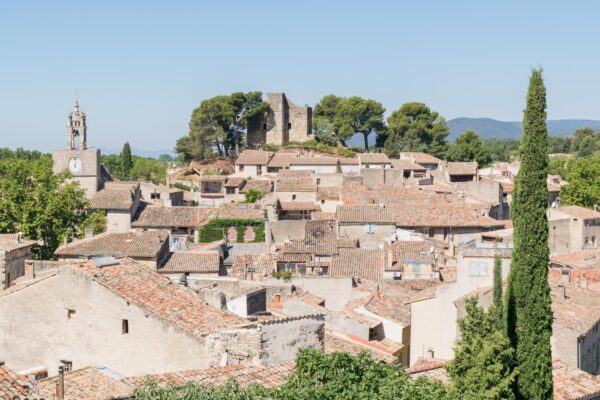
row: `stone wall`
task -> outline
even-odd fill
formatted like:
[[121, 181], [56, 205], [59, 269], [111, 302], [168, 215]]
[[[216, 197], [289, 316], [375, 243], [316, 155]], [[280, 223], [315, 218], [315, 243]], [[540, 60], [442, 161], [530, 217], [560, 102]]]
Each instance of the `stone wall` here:
[[321, 315], [308, 315], [300, 317], [259, 323], [258, 328], [261, 333], [262, 349], [260, 359], [264, 364], [273, 364], [295, 360], [297, 354], [300, 349], [307, 348], [317, 349], [322, 351], [324, 347], [324, 317]]

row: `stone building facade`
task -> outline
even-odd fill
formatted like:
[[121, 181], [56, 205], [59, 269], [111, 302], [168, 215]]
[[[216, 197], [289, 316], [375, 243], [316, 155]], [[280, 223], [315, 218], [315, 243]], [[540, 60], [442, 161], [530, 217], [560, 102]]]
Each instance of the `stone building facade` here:
[[249, 148], [258, 147], [264, 144], [282, 145], [291, 141], [301, 142], [310, 139], [312, 132], [312, 108], [307, 106], [298, 106], [289, 100], [284, 93], [267, 93], [267, 101], [270, 105], [270, 109], [265, 115], [252, 119], [248, 124], [248, 132], [247, 139]]

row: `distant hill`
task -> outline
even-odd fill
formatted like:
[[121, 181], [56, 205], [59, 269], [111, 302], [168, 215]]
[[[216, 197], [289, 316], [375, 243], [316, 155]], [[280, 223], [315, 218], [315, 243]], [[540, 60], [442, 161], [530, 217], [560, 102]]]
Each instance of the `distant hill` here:
[[[472, 129], [479, 133], [482, 138], [515, 139], [520, 137], [522, 128], [522, 122], [508, 121], [500, 121], [489, 118], [470, 118], [462, 117], [449, 120], [448, 123], [450, 130], [449, 141], [454, 141], [456, 137], [466, 130]], [[569, 119], [561, 120], [547, 120], [549, 135], [560, 136], [568, 136], [574, 133], [578, 129], [586, 127], [590, 127], [596, 130], [600, 130], [600, 120]]]

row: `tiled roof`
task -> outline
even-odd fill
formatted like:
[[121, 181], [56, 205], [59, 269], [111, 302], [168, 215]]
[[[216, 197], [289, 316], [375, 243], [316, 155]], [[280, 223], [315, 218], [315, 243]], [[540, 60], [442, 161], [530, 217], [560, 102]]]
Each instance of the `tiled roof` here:
[[406, 227], [503, 227], [502, 221], [496, 220], [490, 217], [482, 215], [476, 207], [466, 203], [458, 202], [451, 202], [453, 203], [439, 204], [432, 203], [397, 205], [390, 205], [389, 208], [393, 210], [397, 226]]
[[314, 177], [314, 172], [310, 170], [291, 170], [287, 169], [285, 170], [281, 170], [279, 171], [277, 176], [280, 178], [305, 178]]
[[338, 255], [334, 256], [332, 260], [332, 264], [329, 272], [331, 277], [348, 277], [375, 280], [381, 280], [383, 276], [383, 270], [385, 262], [385, 258], [383, 250], [377, 249], [367, 249], [357, 248], [355, 249], [341, 248]]
[[158, 271], [160, 273], [215, 273], [219, 272], [220, 262], [220, 254], [216, 251], [207, 251], [202, 253], [198, 252], [176, 252], [171, 254], [169, 258]]
[[600, 377], [592, 375], [579, 369], [570, 367], [565, 363], [559, 360], [553, 360], [552, 366], [553, 370], [554, 400], [576, 400], [595, 399], [600, 398]]
[[336, 213], [334, 212], [312, 212], [311, 215], [312, 220], [335, 220], [336, 218]]
[[387, 246], [393, 253], [395, 262], [401, 262], [409, 260], [418, 260], [424, 262], [433, 262], [433, 256], [430, 252], [430, 246], [428, 242], [423, 240], [421, 241], [405, 241], [399, 240]]
[[445, 365], [449, 362], [447, 360], [419, 358], [414, 365], [405, 371], [414, 379], [423, 376], [433, 381], [439, 381], [445, 384], [449, 384], [451, 380], [445, 369]]
[[590, 327], [600, 319], [600, 292], [594, 290], [584, 289], [575, 284], [571, 283], [561, 282], [565, 289], [565, 297], [563, 300], [560, 294], [559, 283], [551, 280], [552, 309], [554, 317], [554, 323], [561, 325], [580, 334], [587, 332]]
[[220, 205], [217, 216], [218, 219], [226, 219], [249, 220], [265, 220], [264, 210], [259, 204], [239, 203], [225, 203]]
[[398, 321], [404, 326], [410, 325], [411, 311], [410, 306], [406, 302], [410, 297], [410, 293], [406, 291], [397, 291], [392, 295], [378, 295], [380, 296], [372, 295], [364, 306], [366, 310], [387, 319]]
[[[65, 373], [64, 378], [64, 385], [65, 391], [64, 396], [65, 400], [111, 400], [119, 398], [128, 398], [132, 395], [133, 389], [127, 384], [121, 381], [122, 377], [115, 373], [105, 368], [86, 367], [80, 369]], [[36, 384], [36, 389], [40, 395], [47, 399], [53, 399], [56, 392], [56, 385], [58, 382], [58, 376], [41, 380]]]
[[593, 210], [578, 206], [562, 206], [559, 210], [573, 217], [583, 219], [600, 219], [600, 212], [595, 211]]
[[355, 224], [365, 224], [369, 223], [376, 224], [395, 224], [395, 214], [386, 207], [381, 207], [378, 205], [360, 205], [356, 206], [352, 205], [338, 205], [336, 212], [337, 218], [340, 223]]
[[446, 171], [447, 171], [449, 175], [477, 175], [478, 163], [476, 162], [448, 162], [446, 167]]
[[302, 177], [300, 178], [280, 178], [276, 179], [275, 184], [275, 192], [317, 192], [317, 186], [314, 178], [310, 177], [306, 178]]
[[253, 280], [259, 280], [271, 277], [276, 268], [276, 260], [275, 255], [268, 253], [262, 254], [249, 254], [236, 256], [233, 264], [229, 272], [229, 275], [243, 279], [244, 279], [247, 272], [253, 270]]
[[290, 161], [297, 157], [297, 153], [288, 153], [277, 152], [273, 156], [268, 163], [267, 166], [271, 168], [284, 168], [289, 167]]
[[229, 177], [226, 182], [224, 186], [228, 188], [238, 188], [242, 186], [245, 182], [245, 178], [241, 177]]
[[35, 245], [38, 242], [30, 240], [26, 240], [21, 238], [20, 239], [18, 234], [0, 234], [0, 249], [10, 251]]
[[198, 228], [203, 226], [216, 216], [218, 210], [214, 208], [206, 208], [186, 206], [160, 207], [161, 206], [142, 206], [136, 215], [135, 219], [131, 224], [132, 227], [170, 228], [180, 227], [183, 228]]
[[317, 200], [340, 200], [340, 187], [338, 186], [319, 186], [317, 189]]
[[397, 356], [393, 354], [394, 348], [390, 351], [388, 346], [377, 340], [369, 341], [357, 337], [336, 333], [326, 332], [324, 339], [324, 349], [326, 353], [339, 352], [345, 352], [355, 355], [367, 351], [375, 360], [391, 364], [400, 362]]
[[440, 272], [441, 280], [444, 282], [455, 282], [457, 277], [457, 266], [446, 266], [440, 268]]
[[125, 382], [133, 386], [138, 386], [149, 378], [158, 383], [169, 383], [178, 387], [183, 386], [189, 382], [205, 385], [218, 386], [225, 384], [230, 379], [234, 380], [243, 387], [247, 387], [253, 384], [258, 384], [267, 388], [272, 388], [277, 387], [285, 383], [287, 376], [294, 370], [294, 363], [288, 362], [268, 366], [262, 365], [248, 365], [240, 364], [223, 367], [192, 370], [140, 377], [126, 378]]
[[324, 306], [325, 302], [325, 299], [319, 296], [317, 296], [309, 292], [303, 292], [299, 297], [302, 301], [308, 304], [315, 306]]
[[212, 331], [239, 326], [246, 325], [248, 321], [229, 312], [223, 312], [205, 304], [198, 296], [174, 283], [169, 279], [153, 271], [146, 266], [138, 264], [131, 259], [121, 259], [120, 264], [98, 268], [91, 262], [70, 264], [70, 268], [85, 275], [129, 301], [137, 305], [151, 314], [169, 323], [193, 337], [201, 337]]
[[89, 239], [80, 240], [58, 248], [54, 253], [59, 256], [74, 256], [87, 257], [108, 255], [115, 257], [154, 258], [158, 255], [163, 247], [168, 245], [169, 232], [165, 230], [160, 231], [131, 232], [123, 233], [104, 233]]
[[289, 165], [336, 165], [339, 163], [339, 159], [336, 157], [296, 157], [289, 160]]
[[388, 164], [391, 162], [390, 161], [386, 154], [382, 153], [360, 153], [356, 155], [359, 159], [361, 163], [362, 164]]
[[273, 184], [270, 179], [249, 179], [240, 190], [240, 193], [244, 193], [251, 189], [265, 193], [271, 192]]
[[309, 211], [320, 210], [320, 206], [314, 202], [306, 201], [291, 201], [287, 202], [280, 202], [280, 206], [281, 210], [286, 211]]
[[0, 398], [10, 400], [14, 398], [20, 399], [20, 396], [24, 396], [28, 394], [30, 390], [31, 384], [27, 378], [18, 374], [4, 366], [0, 366]]
[[584, 250], [579, 252], [558, 254], [553, 256], [550, 258], [551, 264], [557, 264], [571, 268], [586, 269], [600, 269], [600, 250], [596, 249], [592, 250]]
[[135, 182], [108, 182], [103, 189], [93, 195], [90, 204], [92, 209], [115, 210], [130, 210], [133, 204], [135, 197], [136, 190], [139, 190], [139, 183]]
[[419, 164], [437, 164], [441, 162], [441, 160], [433, 156], [423, 152], [400, 152], [400, 159], [408, 159], [413, 161]]
[[267, 164], [273, 155], [274, 154], [266, 151], [256, 150], [246, 150], [241, 154], [240, 154], [236, 161], [236, 165], [267, 165]]
[[424, 169], [426, 168], [419, 164], [412, 161], [413, 160], [409, 160], [391, 159], [391, 164], [394, 169], [411, 170], [426, 170]]

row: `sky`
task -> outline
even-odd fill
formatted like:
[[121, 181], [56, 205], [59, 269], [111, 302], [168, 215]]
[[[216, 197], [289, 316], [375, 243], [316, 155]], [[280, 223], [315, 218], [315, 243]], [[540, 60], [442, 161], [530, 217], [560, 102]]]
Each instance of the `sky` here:
[[191, 111], [205, 98], [237, 91], [284, 92], [294, 103], [313, 105], [325, 94], [374, 98], [384, 105], [388, 114], [410, 100], [423, 102], [448, 119], [459, 117], [487, 117], [503, 120], [521, 120], [528, 80], [532, 67], [543, 66], [548, 98], [549, 119], [575, 118], [600, 119], [598, 96], [600, 92], [600, 23], [600, 2], [588, 1], [389, 1], [367, 0], [241, 1], [46, 1], [0, 0], [0, 147], [21, 147], [46, 151], [66, 146], [66, 119], [78, 91], [82, 110], [87, 114], [89, 145], [118, 149], [128, 140], [134, 149], [155, 150], [172, 149], [177, 138], [186, 134]]

